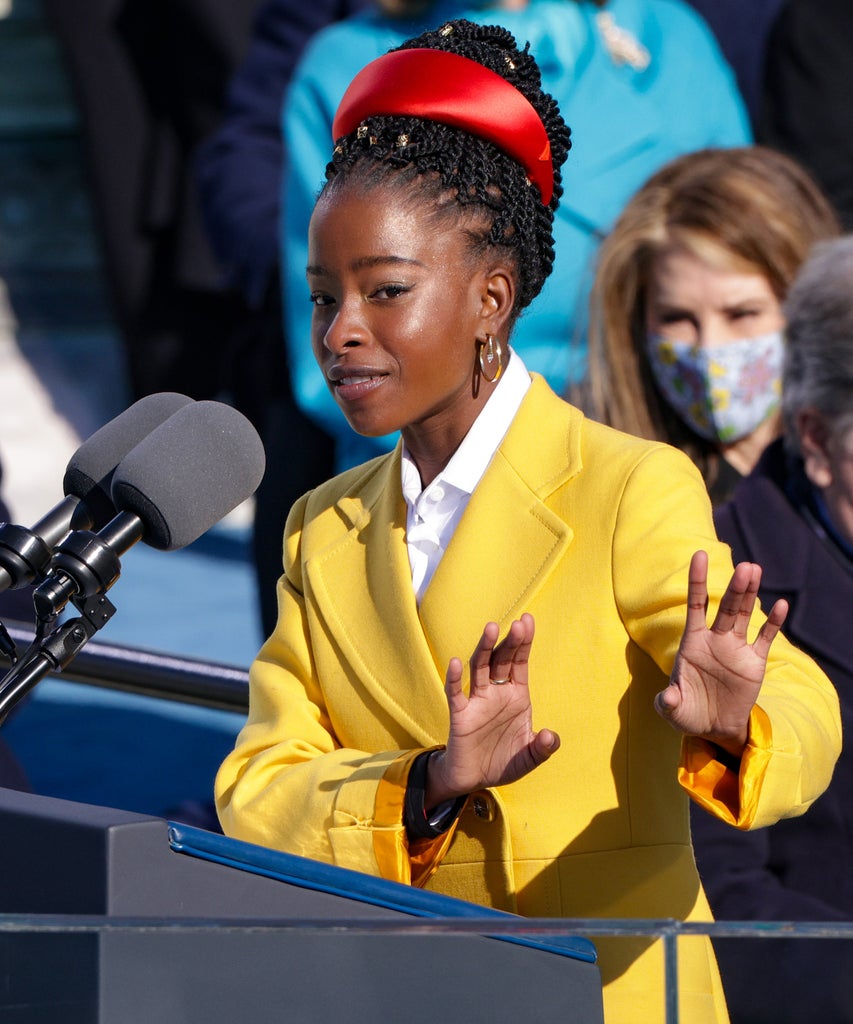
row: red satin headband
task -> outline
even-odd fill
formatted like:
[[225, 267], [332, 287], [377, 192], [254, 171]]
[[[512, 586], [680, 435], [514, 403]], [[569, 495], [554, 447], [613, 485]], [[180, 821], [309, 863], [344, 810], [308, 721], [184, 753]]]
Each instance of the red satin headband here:
[[456, 54], [434, 49], [411, 49], [391, 52], [371, 62], [357, 74], [345, 92], [334, 119], [332, 130], [334, 140], [353, 132], [368, 116], [389, 115], [422, 117], [457, 127], [488, 140], [521, 164], [530, 179], [539, 189], [543, 203], [549, 204], [553, 191], [553, 168], [548, 137], [539, 115], [523, 94], [499, 75], [470, 59]]

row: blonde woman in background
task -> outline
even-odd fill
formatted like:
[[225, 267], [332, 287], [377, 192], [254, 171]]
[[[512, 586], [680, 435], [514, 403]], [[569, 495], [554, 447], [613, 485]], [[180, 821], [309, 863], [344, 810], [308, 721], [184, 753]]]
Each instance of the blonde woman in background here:
[[830, 204], [811, 177], [798, 164], [774, 150], [753, 146], [728, 149], [709, 148], [677, 158], [652, 176], [630, 200], [600, 251], [591, 303], [589, 379], [581, 402], [592, 417], [640, 437], [666, 441], [686, 451], [700, 468], [715, 504], [727, 499], [738, 479], [752, 469], [765, 446], [780, 433], [780, 386], [783, 351], [783, 301], [795, 275], [816, 241], [838, 235], [839, 225]]

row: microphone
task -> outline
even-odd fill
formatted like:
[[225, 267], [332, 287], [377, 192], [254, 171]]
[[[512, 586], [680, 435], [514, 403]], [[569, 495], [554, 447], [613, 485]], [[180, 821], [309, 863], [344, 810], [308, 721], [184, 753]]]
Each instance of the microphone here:
[[265, 450], [258, 433], [246, 417], [231, 406], [213, 401], [200, 401], [181, 410], [155, 430], [117, 466], [112, 483], [112, 498], [117, 509], [138, 515], [145, 527], [143, 539], [150, 546], [163, 550], [175, 550], [189, 545], [255, 492], [265, 472]]
[[72, 530], [103, 526], [115, 513], [111, 492], [112, 475], [117, 466], [139, 443], [180, 409], [191, 403], [191, 399], [181, 394], [165, 392], [144, 397], [95, 432], [77, 450], [68, 463], [63, 480], [64, 499], [29, 529], [8, 523], [0, 524], [0, 591], [22, 588], [45, 574], [55, 545]]
[[200, 401], [185, 405], [163, 422], [125, 456], [113, 472], [111, 495], [118, 514], [96, 534], [85, 530], [71, 532], [55, 549], [47, 578], [33, 592], [37, 614], [43, 619], [55, 614], [72, 597], [88, 598], [108, 591], [120, 574], [120, 556], [139, 540], [159, 550], [177, 550], [193, 542], [257, 490], [266, 466], [262, 441], [248, 419], [232, 407], [215, 401]]

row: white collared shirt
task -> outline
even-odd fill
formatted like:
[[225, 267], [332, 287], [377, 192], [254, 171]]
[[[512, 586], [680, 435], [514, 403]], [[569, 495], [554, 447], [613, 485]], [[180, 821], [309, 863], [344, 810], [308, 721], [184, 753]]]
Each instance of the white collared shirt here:
[[475, 489], [504, 437], [531, 383], [527, 369], [517, 353], [511, 350], [511, 357], [495, 389], [447, 465], [426, 488], [422, 488], [419, 472], [404, 443], [402, 449], [402, 490], [407, 506], [407, 544], [414, 591], [418, 605]]

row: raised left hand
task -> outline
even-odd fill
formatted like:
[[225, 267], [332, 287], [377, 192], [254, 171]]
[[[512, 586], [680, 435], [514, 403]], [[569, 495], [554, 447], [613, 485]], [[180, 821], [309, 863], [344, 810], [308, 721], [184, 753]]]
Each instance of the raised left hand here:
[[736, 566], [711, 627], [707, 625], [708, 592], [707, 587], [708, 555], [698, 550], [691, 559], [688, 586], [688, 605], [685, 627], [668, 686], [655, 697], [655, 708], [679, 732], [709, 740], [735, 756], [741, 756], [747, 740], [749, 715], [756, 701], [764, 677], [769, 650], [787, 615], [788, 607], [784, 600], [777, 601], [771, 609], [754, 642], [747, 641], [747, 629], [757, 597], [761, 576], [761, 566], [744, 561]]

